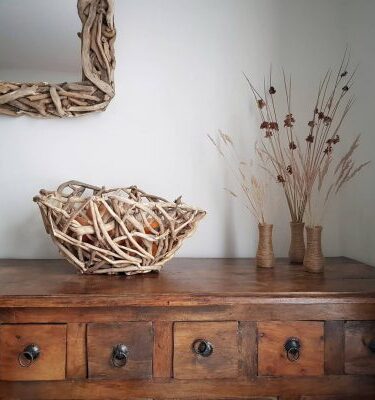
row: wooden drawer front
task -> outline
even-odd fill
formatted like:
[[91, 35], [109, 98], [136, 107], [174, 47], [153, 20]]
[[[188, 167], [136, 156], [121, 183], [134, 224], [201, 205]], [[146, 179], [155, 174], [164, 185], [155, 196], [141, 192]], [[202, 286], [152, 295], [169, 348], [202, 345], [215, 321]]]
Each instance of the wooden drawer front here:
[[[65, 380], [66, 356], [66, 325], [0, 325], [0, 380], [11, 381], [32, 381], [61, 380]], [[23, 352], [25, 348], [32, 344], [37, 345], [40, 350], [39, 356], [27, 367], [22, 367], [19, 362], [19, 355]]]
[[348, 374], [368, 374], [375, 375], [375, 321], [354, 322], [345, 322], [345, 372]]
[[[89, 324], [87, 328], [88, 378], [128, 379], [146, 379], [152, 376], [153, 333], [152, 323], [148, 322], [130, 322], [118, 324]], [[116, 367], [113, 364], [112, 359], [113, 349], [120, 344], [126, 345], [128, 352], [128, 357], [125, 365]]]
[[[278, 376], [295, 375], [322, 375], [324, 372], [324, 327], [322, 322], [263, 322], [258, 324], [258, 363], [259, 375]], [[294, 361], [290, 361], [287, 357], [287, 353], [284, 346], [290, 338], [298, 339], [300, 344], [299, 358]]]
[[[174, 324], [174, 377], [178, 379], [200, 379], [223, 378], [233, 378], [238, 376], [239, 372], [238, 326], [238, 322], [179, 322]], [[205, 340], [212, 344], [212, 353], [207, 356], [203, 356], [196, 353], [193, 348], [193, 344], [198, 340]]]
[[354, 400], [352, 399], [359, 400], [374, 400], [374, 396], [372, 395], [367, 395], [363, 394], [365, 395], [355, 395], [355, 397], [347, 395], [329, 395], [323, 396], [325, 395], [317, 396], [303, 396], [298, 400]]

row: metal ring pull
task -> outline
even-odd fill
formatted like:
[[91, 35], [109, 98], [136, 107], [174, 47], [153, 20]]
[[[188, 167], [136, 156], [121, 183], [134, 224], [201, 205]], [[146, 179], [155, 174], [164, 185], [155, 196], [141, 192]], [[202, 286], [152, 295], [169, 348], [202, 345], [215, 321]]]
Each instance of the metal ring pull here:
[[192, 346], [193, 352], [203, 357], [207, 357], [211, 355], [213, 352], [213, 345], [208, 341], [204, 339], [199, 339], [195, 340]]
[[34, 344], [29, 344], [31, 345], [26, 346], [23, 351], [19, 353], [18, 358], [19, 365], [26, 368], [31, 366], [38, 358], [40, 355], [40, 349], [38, 345]]
[[117, 344], [113, 349], [111, 360], [112, 364], [115, 368], [120, 368], [125, 366], [128, 360], [129, 352], [129, 351], [126, 345], [122, 344]]
[[299, 339], [297, 338], [290, 338], [285, 342], [284, 346], [285, 352], [286, 350], [287, 359], [292, 362], [296, 361], [299, 359], [300, 355], [301, 344]]

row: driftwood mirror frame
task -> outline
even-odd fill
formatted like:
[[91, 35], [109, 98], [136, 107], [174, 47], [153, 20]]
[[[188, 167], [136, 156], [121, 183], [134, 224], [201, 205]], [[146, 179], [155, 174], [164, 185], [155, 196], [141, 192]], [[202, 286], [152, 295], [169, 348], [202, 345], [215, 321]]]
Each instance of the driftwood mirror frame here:
[[115, 94], [114, 81], [115, 58], [114, 47], [116, 32], [114, 21], [114, 0], [78, 0], [78, 13], [82, 23], [82, 31], [78, 35], [82, 41], [81, 54], [83, 77], [82, 82], [55, 84], [50, 84], [45, 82], [37, 83], [30, 83], [0, 82], [0, 115], [17, 116], [25, 115], [44, 118], [59, 117], [74, 117], [94, 112], [105, 110]]

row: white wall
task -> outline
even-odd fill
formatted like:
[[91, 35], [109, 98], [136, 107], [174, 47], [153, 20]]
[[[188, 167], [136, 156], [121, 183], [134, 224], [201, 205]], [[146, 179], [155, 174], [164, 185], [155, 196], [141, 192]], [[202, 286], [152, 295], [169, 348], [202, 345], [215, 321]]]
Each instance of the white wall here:
[[355, 90], [358, 95], [350, 121], [347, 126], [349, 131], [354, 135], [362, 133], [362, 144], [358, 151], [358, 159], [365, 160], [373, 160], [369, 168], [342, 193], [343, 197], [340, 213], [343, 228], [341, 235], [343, 254], [375, 265], [375, 158], [374, 154], [375, 146], [375, 126], [373, 122], [375, 107], [375, 26], [372, 19], [375, 14], [375, 1], [367, 0], [358, 0], [354, 2], [347, 0], [345, 4], [346, 11], [345, 30], [345, 40], [352, 45], [353, 56], [359, 63], [359, 69], [357, 82]]
[[[182, 194], [186, 202], [208, 209], [208, 216], [201, 224], [197, 232], [181, 249], [179, 256], [254, 256], [256, 246], [256, 223], [243, 209], [223, 192], [222, 187], [228, 186], [229, 176], [206, 137], [207, 133], [214, 134], [218, 128], [237, 136], [242, 143], [251, 143], [257, 137], [259, 123], [256, 112], [249, 102], [250, 96], [242, 75], [243, 70], [260, 83], [272, 62], [275, 70], [283, 66], [294, 75], [295, 114], [305, 122], [319, 79], [328, 67], [338, 62], [348, 41], [366, 66], [367, 75], [360, 74], [358, 90], [374, 83], [371, 73], [374, 57], [372, 40], [365, 37], [372, 31], [370, 14], [364, 11], [365, 21], [350, 0], [324, 0], [117, 0], [116, 16], [118, 38], [116, 47], [118, 63], [116, 77], [117, 95], [107, 112], [75, 120], [36, 121], [28, 119], [0, 118], [0, 179], [1, 194], [0, 219], [0, 257], [55, 257], [57, 253], [44, 233], [38, 212], [31, 199], [40, 187], [53, 188], [63, 181], [72, 178], [107, 186], [136, 184], [148, 191], [172, 198]], [[361, 239], [352, 238], [353, 223], [361, 216], [345, 219], [342, 213], [355, 207], [361, 209], [370, 204], [369, 195], [374, 169], [363, 174], [356, 182], [356, 195], [346, 192], [347, 197], [342, 206], [332, 209], [325, 225], [324, 248], [326, 255], [345, 253], [375, 263], [374, 249], [361, 250]], [[275, 226], [275, 246], [277, 255], [286, 255], [288, 248], [288, 216], [283, 196], [275, 189], [272, 193], [273, 212], [271, 218]], [[370, 91], [363, 93], [367, 106], [355, 117], [364, 119], [362, 127], [366, 144], [363, 155], [368, 156], [374, 141], [370, 117], [374, 102]], [[365, 24], [351, 37], [351, 15], [356, 11], [356, 25]], [[362, 231], [366, 238], [375, 225], [367, 219], [368, 231]], [[374, 11], [374, 2], [363, 1], [363, 5]], [[68, 13], [60, 16], [70, 25], [71, 17]]]

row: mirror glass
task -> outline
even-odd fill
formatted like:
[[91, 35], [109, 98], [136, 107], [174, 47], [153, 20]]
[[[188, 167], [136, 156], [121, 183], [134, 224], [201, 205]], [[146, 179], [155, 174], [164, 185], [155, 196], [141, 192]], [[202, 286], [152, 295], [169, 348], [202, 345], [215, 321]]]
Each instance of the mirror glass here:
[[72, 82], [81, 80], [81, 65], [80, 50], [81, 42], [77, 35], [81, 30], [82, 26], [77, 11], [77, 0], [0, 0], [0, 81], [27, 82]]

